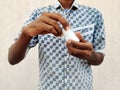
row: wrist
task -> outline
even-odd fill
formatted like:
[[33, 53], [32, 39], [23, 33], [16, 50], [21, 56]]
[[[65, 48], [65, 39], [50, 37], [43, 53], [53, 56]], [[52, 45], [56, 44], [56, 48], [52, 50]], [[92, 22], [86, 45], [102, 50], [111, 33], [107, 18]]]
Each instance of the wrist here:
[[29, 34], [29, 26], [28, 28], [27, 26], [23, 28], [22, 31], [22, 36], [25, 38], [32, 39], [30, 38], [34, 37]]
[[29, 28], [25, 27], [22, 29], [22, 33], [21, 36], [25, 39], [31, 40], [32, 38], [33, 37], [28, 34], [28, 29]]
[[89, 64], [94, 65], [98, 65], [102, 63], [103, 59], [103, 55], [94, 51], [93, 49], [92, 52], [90, 56], [87, 60]]

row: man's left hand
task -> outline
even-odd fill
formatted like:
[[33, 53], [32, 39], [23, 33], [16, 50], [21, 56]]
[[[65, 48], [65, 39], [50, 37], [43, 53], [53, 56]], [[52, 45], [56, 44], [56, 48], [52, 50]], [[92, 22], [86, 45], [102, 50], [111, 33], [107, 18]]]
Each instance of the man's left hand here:
[[68, 40], [66, 44], [67, 48], [68, 48], [68, 52], [72, 55], [77, 57], [81, 59], [89, 59], [89, 57], [91, 57], [93, 49], [93, 48], [92, 44], [88, 42], [83, 38], [79, 32], [76, 32], [77, 37], [79, 38], [80, 42], [79, 42], [72, 40]]

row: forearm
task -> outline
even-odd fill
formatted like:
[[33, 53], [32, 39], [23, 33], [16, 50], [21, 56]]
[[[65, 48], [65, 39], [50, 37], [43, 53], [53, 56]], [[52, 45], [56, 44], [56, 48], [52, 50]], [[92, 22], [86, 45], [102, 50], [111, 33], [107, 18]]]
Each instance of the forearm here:
[[88, 63], [91, 65], [99, 65], [103, 62], [104, 56], [104, 54], [96, 52], [93, 50], [91, 56], [87, 58]]
[[9, 63], [12, 65], [19, 63], [24, 57], [26, 52], [26, 50], [30, 41], [32, 37], [28, 36], [24, 33], [22, 31], [22, 33], [18, 40], [9, 48], [8, 57]]

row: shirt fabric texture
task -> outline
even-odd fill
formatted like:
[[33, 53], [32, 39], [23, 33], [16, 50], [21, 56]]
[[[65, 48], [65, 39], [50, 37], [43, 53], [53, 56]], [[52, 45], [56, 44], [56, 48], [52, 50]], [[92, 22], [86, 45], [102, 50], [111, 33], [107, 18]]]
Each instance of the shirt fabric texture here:
[[[47, 34], [45, 35], [38, 35], [32, 38], [28, 47], [30, 48], [36, 46], [34, 45], [38, 44], [39, 58], [39, 79], [38, 90], [93, 90], [93, 86], [92, 85], [93, 79], [92, 74], [91, 65], [88, 64], [87, 60], [80, 59], [69, 54], [65, 42], [66, 42], [64, 38], [62, 37], [57, 37], [51, 34]], [[46, 7], [42, 7], [35, 10], [34, 10], [29, 19], [28, 19], [23, 27], [27, 25], [34, 20], [39, 17], [40, 17], [42, 13], [47, 12], [52, 12], [61, 14], [65, 19], [69, 22], [70, 26], [74, 32], [80, 32], [83, 36], [88, 42], [92, 43], [93, 47], [96, 52], [104, 53], [105, 42], [105, 38], [104, 25], [102, 15], [97, 9], [82, 5], [77, 4], [74, 2], [72, 6], [69, 10], [64, 10], [60, 3], [58, 2], [57, 2], [52, 5], [50, 5]]]

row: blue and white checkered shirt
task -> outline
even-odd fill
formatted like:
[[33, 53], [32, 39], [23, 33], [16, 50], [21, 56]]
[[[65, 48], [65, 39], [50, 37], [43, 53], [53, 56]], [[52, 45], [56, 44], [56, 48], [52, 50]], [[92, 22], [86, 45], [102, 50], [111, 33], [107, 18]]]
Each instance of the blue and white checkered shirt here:
[[[92, 83], [93, 79], [92, 74], [91, 67], [88, 63], [87, 60], [80, 59], [69, 54], [67, 48], [65, 44], [65, 39], [60, 37], [55, 37], [55, 36], [51, 34], [48, 34], [44, 35], [39, 35], [37, 36], [32, 38], [29, 45], [29, 48], [34, 47], [38, 42], [39, 56], [39, 82], [38, 89], [41, 90], [93, 90]], [[39, 8], [33, 12], [29, 19], [25, 24], [24, 26], [25, 26], [40, 16], [41, 16], [42, 13], [47, 12], [53, 12], [61, 14], [62, 16], [66, 18], [74, 32], [80, 32], [83, 36], [88, 42], [92, 43], [93, 47], [96, 52], [99, 52], [104, 53], [105, 42], [105, 38], [104, 27], [102, 16], [100, 12], [94, 8], [93, 8], [86, 6], [77, 4], [74, 2], [71, 8], [68, 10], [63, 9], [63, 8], [59, 2], [56, 2], [55, 4], [47, 6], [48, 7]]]

